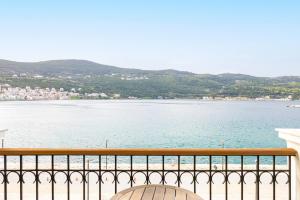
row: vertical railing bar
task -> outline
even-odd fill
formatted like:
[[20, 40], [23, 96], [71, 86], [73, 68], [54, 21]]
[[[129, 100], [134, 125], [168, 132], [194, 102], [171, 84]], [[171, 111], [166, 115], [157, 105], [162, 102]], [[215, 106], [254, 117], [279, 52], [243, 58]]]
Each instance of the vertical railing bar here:
[[193, 174], [194, 178], [193, 176], [194, 180], [193, 179], [194, 183], [194, 193], [198, 192], [196, 190], [196, 185], [197, 181], [196, 176], [196, 157], [194, 154], [193, 159]]
[[83, 175], [82, 179], [83, 187], [82, 185], [83, 189], [83, 200], [85, 200], [86, 188], [86, 158], [84, 154], [83, 157]]
[[289, 200], [293, 199], [292, 198], [291, 195], [292, 191], [291, 186], [292, 188], [291, 183], [292, 185], [291, 176], [291, 157], [289, 154], [288, 161], [289, 165], [288, 163], [289, 167], [288, 165], [289, 169], [289, 178], [288, 176], [289, 180]]
[[245, 199], [244, 198], [244, 158], [242, 154], [241, 159], [241, 175], [240, 180], [241, 178], [240, 182], [241, 180], [241, 200]]
[[39, 171], [38, 173], [38, 166], [39, 168], [38, 164], [39, 160], [38, 159], [38, 155], [36, 155], [35, 157], [36, 167], [35, 165], [36, 171], [35, 170], [36, 176], [36, 200], [40, 199], [39, 198], [39, 173], [38, 175]]
[[226, 176], [225, 181], [225, 199], [228, 200], [228, 157], [226, 154], [225, 159], [225, 178]]
[[87, 200], [91, 199], [90, 198], [90, 161], [91, 160], [87, 159], [87, 171], [88, 169], [87, 176], [87, 182], [86, 180], [87, 186], [87, 195], [86, 196]]
[[101, 186], [102, 182], [101, 166], [102, 167], [101, 165], [102, 159], [101, 155], [99, 155], [99, 189], [98, 187], [99, 191], [99, 200], [101, 200], [101, 194], [102, 196], [101, 192], [102, 194], [101, 188], [102, 190]]
[[20, 158], [20, 181], [19, 179], [20, 183], [20, 200], [23, 200], [23, 157], [21, 154], [19, 158]]
[[71, 156], [67, 155], [67, 177], [68, 175], [67, 180], [67, 199], [70, 200], [70, 157]]
[[259, 200], [260, 196], [259, 194], [260, 194], [259, 188], [260, 180], [260, 171], [259, 166], [260, 162], [259, 158], [260, 160], [260, 156], [257, 156], [256, 165], [256, 200]]
[[8, 156], [4, 155], [4, 200], [7, 200], [7, 194], [8, 196], [7, 191], [7, 180], [8, 182], [7, 177], [7, 157]]
[[51, 194], [52, 192], [51, 197], [52, 195], [52, 200], [56, 199], [55, 198], [54, 193], [55, 195], [54, 190], [54, 183], [55, 179], [54, 170], [54, 155], [51, 155]]
[[209, 159], [209, 199], [212, 200], [212, 157], [210, 154]]
[[177, 173], [178, 178], [177, 176], [178, 185], [177, 183], [178, 187], [180, 187], [180, 157], [178, 154], [178, 161], [177, 159], [178, 163], [177, 166], [178, 164], [178, 169], [177, 171], [178, 175]]
[[117, 173], [117, 155], [115, 155], [115, 194], [118, 192], [117, 187], [118, 176]]
[[163, 154], [162, 159], [162, 183], [164, 186], [165, 182], [165, 157]]
[[131, 154], [130, 159], [130, 187], [133, 187], [133, 157]]
[[147, 185], [148, 185], [150, 181], [149, 172], [149, 157], [147, 154], [146, 159], [146, 174], [147, 178], [146, 179]]
[[271, 156], [273, 157], [273, 168], [272, 169], [273, 173], [272, 177], [273, 175], [272, 179], [273, 178], [272, 182], [273, 184], [273, 200], [277, 199], [276, 198], [276, 183], [275, 185], [276, 181], [276, 176], [275, 171], [276, 159], [275, 155]]

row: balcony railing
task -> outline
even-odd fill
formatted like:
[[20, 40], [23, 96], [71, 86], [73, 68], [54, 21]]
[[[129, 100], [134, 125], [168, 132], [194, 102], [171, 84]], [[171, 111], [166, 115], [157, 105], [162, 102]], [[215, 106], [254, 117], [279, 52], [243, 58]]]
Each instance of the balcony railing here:
[[21, 149], [5, 148], [0, 150], [0, 179], [2, 186], [0, 190], [0, 198], [5, 200], [14, 199], [68, 199], [108, 199], [115, 193], [132, 186], [146, 184], [167, 184], [185, 188], [196, 193], [204, 199], [257, 199], [292, 200], [292, 168], [291, 159], [298, 154], [294, 149], [289, 148], [217, 149]]

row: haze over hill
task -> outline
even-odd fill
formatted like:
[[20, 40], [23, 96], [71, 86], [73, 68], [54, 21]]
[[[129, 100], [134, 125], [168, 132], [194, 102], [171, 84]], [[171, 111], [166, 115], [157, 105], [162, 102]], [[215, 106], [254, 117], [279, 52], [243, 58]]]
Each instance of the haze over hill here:
[[281, 98], [291, 95], [295, 98], [299, 98], [300, 94], [300, 77], [296, 76], [285, 76], [272, 78], [268, 77], [258, 77], [240, 74], [231, 74], [229, 73], [216, 75], [206, 74], [198, 74], [170, 69], [164, 70], [145, 70], [115, 67], [116, 66], [105, 65], [85, 60], [78, 60], [72, 59], [70, 60], [55, 60], [36, 62], [17, 62], [5, 60], [0, 60], [0, 84], [9, 84], [16, 87], [23, 87], [28, 86], [35, 87], [64, 88], [68, 90], [72, 88], [81, 88], [81, 93], [90, 92], [104, 92], [110, 94], [117, 93], [124, 97], [132, 96], [140, 98], [200, 98], [204, 96], [218, 96], [222, 97], [227, 96], [241, 96], [254, 98], [255, 97], [270, 96], [276, 98]]

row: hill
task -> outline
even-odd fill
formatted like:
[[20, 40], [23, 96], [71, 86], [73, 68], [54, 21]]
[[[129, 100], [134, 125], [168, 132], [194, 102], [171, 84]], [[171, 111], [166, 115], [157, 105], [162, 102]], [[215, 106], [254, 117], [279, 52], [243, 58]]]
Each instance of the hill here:
[[191, 73], [178, 71], [170, 69], [168, 70], [159, 70], [157, 71], [123, 68], [107, 65], [99, 64], [91, 61], [71, 59], [67, 60], [55, 60], [36, 62], [18, 62], [6, 60], [0, 60], [0, 72], [3, 74], [18, 74], [23, 73], [34, 74], [38, 74], [47, 76], [78, 75], [102, 75], [115, 73], [120, 74], [175, 74], [179, 73], [188, 74], [193, 74]]
[[242, 96], [252, 98], [267, 96], [274, 98], [281, 98], [291, 95], [296, 99], [300, 98], [300, 77], [296, 76], [271, 77], [258, 77], [241, 74], [221, 74], [217, 75], [205, 74], [198, 74], [170, 69], [166, 70], [145, 70], [115, 67], [84, 60], [56, 60], [37, 62], [17, 62], [5, 60], [0, 60], [0, 84], [6, 83], [16, 87], [24, 87], [26, 86], [47, 88], [64, 88], [68, 90], [72, 88], [81, 88], [80, 92], [84, 93], [103, 92], [109, 94], [117, 93], [126, 98], [130, 96], [141, 98], [156, 98], [160, 97], [167, 98], [200, 98], [204, 96], [221, 97], [229, 96], [234, 97]]

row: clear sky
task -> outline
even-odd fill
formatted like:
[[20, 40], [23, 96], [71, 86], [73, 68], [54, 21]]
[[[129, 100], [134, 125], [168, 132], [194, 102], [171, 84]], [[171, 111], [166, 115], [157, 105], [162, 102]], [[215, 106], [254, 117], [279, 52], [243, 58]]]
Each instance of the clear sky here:
[[98, 0], [93, 1], [87, 0], [41, 0], [0, 0], [0, 58], [19, 61], [36, 61], [54, 59], [67, 59], [71, 58], [91, 60], [96, 62], [124, 67], [131, 67], [145, 69], [159, 69], [170, 68], [190, 71], [198, 73], [211, 73], [215, 74], [229, 72], [265, 76], [292, 75], [300, 75], [300, 0], [282, 0], [193, 0], [135, 0], [108, 0], [104, 1]]

